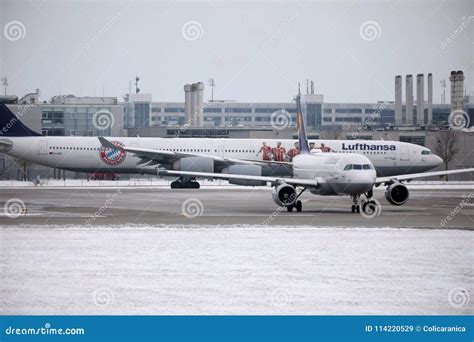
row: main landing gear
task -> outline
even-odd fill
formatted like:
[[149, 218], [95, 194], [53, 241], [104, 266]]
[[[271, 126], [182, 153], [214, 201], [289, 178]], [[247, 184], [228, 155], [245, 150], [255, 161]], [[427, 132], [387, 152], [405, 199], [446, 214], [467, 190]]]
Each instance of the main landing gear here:
[[294, 208], [297, 212], [301, 212], [302, 210], [302, 202], [299, 200], [298, 199], [301, 195], [306, 189], [307, 188], [303, 188], [296, 197], [296, 200], [293, 205], [287, 206], [287, 210], [288, 212], [292, 212]]
[[361, 208], [363, 212], [367, 214], [372, 214], [376, 208], [377, 207], [377, 203], [373, 200], [372, 201], [373, 191], [371, 190], [365, 194], [366, 200], [362, 199], [361, 201], [360, 199], [361, 195], [359, 194], [355, 194], [351, 195], [351, 198], [353, 202], [351, 209], [352, 213], [360, 213]]
[[201, 185], [197, 182], [195, 178], [188, 179], [182, 178], [184, 177], [180, 177], [174, 181], [170, 184], [171, 189], [199, 189]]

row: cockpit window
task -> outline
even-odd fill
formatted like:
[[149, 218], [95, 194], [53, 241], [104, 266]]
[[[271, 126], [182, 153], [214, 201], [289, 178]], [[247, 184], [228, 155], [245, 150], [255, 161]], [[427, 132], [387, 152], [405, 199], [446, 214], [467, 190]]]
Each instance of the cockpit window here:
[[431, 153], [432, 152], [428, 150], [424, 150], [420, 153], [423, 155], [430, 155]]
[[358, 164], [347, 164], [344, 168], [343, 170], [345, 171], [350, 170], [369, 170], [374, 168], [369, 164], [362, 164], [364, 165]]

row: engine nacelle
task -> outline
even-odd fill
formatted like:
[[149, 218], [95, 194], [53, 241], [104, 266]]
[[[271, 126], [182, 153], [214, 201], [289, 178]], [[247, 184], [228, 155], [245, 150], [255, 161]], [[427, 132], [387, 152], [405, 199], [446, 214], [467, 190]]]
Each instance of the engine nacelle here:
[[213, 159], [204, 157], [185, 157], [180, 159], [173, 163], [173, 170], [184, 171], [201, 172], [214, 173], [214, 163]]
[[402, 205], [406, 203], [409, 197], [409, 192], [406, 186], [400, 183], [395, 183], [393, 184], [392, 184], [387, 188], [385, 192], [385, 196], [388, 202], [393, 205], [398, 205], [396, 206]]
[[[262, 176], [262, 167], [257, 165], [232, 165], [222, 171], [222, 173], [235, 174], [243, 175], [258, 176]], [[229, 183], [232, 184], [247, 186], [261, 186], [266, 185], [266, 182], [258, 181], [254, 180], [234, 179], [229, 179]]]
[[275, 187], [272, 193], [272, 197], [274, 202], [279, 206], [283, 207], [287, 207], [294, 204], [296, 202], [296, 198], [297, 196], [295, 188], [291, 185], [284, 183]]

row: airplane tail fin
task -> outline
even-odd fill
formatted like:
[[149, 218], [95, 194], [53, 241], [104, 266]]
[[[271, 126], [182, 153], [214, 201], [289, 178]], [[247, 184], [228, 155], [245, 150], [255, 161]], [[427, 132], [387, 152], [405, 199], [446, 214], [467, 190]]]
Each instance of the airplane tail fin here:
[[40, 136], [42, 135], [30, 129], [22, 123], [18, 117], [4, 104], [0, 103], [0, 136], [12, 137], [31, 136]]
[[302, 154], [309, 154], [310, 152], [309, 146], [307, 138], [306, 133], [303, 117], [301, 105], [300, 94], [298, 93], [296, 97], [297, 113], [297, 127], [298, 141], [301, 155]]

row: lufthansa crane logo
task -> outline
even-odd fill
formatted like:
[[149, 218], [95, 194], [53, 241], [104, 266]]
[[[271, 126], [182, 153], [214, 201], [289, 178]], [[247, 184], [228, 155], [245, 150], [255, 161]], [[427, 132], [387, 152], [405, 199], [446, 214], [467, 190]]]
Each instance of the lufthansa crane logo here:
[[113, 166], [119, 165], [120, 164], [125, 160], [126, 154], [125, 150], [124, 150], [120, 148], [124, 146], [124, 144], [118, 141], [112, 141], [110, 142], [119, 148], [116, 148], [102, 147], [99, 153], [99, 155], [102, 161], [108, 165]]

